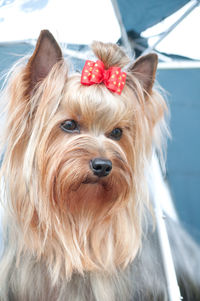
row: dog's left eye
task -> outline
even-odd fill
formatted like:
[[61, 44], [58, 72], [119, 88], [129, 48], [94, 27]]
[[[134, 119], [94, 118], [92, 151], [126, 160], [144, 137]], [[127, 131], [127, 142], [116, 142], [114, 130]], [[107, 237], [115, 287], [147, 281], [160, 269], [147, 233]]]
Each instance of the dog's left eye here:
[[78, 132], [80, 131], [79, 126], [77, 122], [73, 120], [68, 120], [64, 121], [61, 125], [61, 128], [63, 131], [71, 133]]
[[116, 140], [120, 140], [121, 137], [123, 132], [121, 128], [117, 128], [113, 129], [113, 130], [109, 135], [109, 137]]

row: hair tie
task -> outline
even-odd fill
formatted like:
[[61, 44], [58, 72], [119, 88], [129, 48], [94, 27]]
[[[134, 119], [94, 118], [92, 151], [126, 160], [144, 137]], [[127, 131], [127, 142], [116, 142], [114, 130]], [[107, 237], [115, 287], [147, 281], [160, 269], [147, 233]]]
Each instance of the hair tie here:
[[125, 72], [121, 72], [121, 68], [117, 67], [110, 67], [110, 68], [106, 70], [102, 61], [98, 60], [95, 62], [88, 60], [87, 60], [82, 71], [81, 80], [81, 84], [86, 85], [90, 85], [104, 83], [107, 88], [111, 91], [120, 95], [124, 87], [126, 79], [126, 74]]

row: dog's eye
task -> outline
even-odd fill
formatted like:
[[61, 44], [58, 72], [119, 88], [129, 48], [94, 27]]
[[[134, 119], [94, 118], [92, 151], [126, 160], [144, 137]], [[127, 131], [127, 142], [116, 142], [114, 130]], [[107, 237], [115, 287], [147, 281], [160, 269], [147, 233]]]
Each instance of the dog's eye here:
[[63, 131], [71, 133], [77, 132], [81, 131], [79, 130], [79, 126], [77, 122], [73, 120], [68, 120], [64, 121], [61, 125], [61, 128]]
[[113, 130], [109, 135], [109, 137], [116, 140], [120, 140], [120, 139], [122, 135], [122, 129], [120, 128], [117, 128], [113, 129]]

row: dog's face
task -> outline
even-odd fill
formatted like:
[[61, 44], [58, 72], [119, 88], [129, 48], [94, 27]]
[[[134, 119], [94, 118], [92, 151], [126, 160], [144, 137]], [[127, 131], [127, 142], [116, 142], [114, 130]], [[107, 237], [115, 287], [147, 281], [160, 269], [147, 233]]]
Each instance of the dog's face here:
[[[127, 80], [121, 96], [111, 92], [103, 85], [81, 86], [80, 74], [69, 75], [59, 47], [49, 32], [43, 32], [39, 39], [34, 53], [27, 65], [11, 86], [11, 99], [9, 107], [10, 120], [8, 128], [11, 132], [4, 162], [5, 180], [9, 179], [10, 200], [23, 234], [23, 249], [32, 249], [38, 257], [45, 256], [49, 264], [54, 270], [54, 278], [58, 277], [60, 269], [64, 269], [67, 276], [71, 275], [72, 271], [99, 270], [114, 271], [116, 267], [125, 266], [133, 259], [139, 247], [141, 236], [141, 216], [144, 203], [143, 199], [147, 198], [145, 185], [144, 168], [151, 150], [154, 126], [163, 114], [164, 105], [151, 97], [157, 62], [155, 55], [150, 55], [138, 60], [127, 71]], [[117, 46], [96, 43], [96, 51], [105, 56], [109, 53], [116, 57], [117, 50], [122, 55]], [[16, 173], [20, 163], [21, 177], [16, 179]]]
[[[50, 117], [47, 112], [46, 121], [42, 120], [43, 116], [36, 115], [34, 125], [39, 126], [44, 122], [42, 129], [41, 135], [37, 144], [36, 157], [38, 162], [43, 187], [50, 203], [59, 206], [63, 206], [74, 215], [82, 215], [90, 212], [90, 214], [95, 213], [95, 218], [104, 211], [103, 215], [108, 214], [113, 207], [124, 206], [129, 199], [133, 184], [134, 160], [134, 136], [133, 109], [130, 103], [125, 103], [126, 100], [111, 94], [105, 87], [92, 86], [88, 87], [82, 86], [80, 82], [80, 75], [76, 74], [68, 78], [63, 95], [56, 113]], [[40, 87], [44, 92], [50, 87]], [[42, 108], [38, 107], [38, 112], [41, 112]], [[39, 131], [33, 128], [33, 131]]]

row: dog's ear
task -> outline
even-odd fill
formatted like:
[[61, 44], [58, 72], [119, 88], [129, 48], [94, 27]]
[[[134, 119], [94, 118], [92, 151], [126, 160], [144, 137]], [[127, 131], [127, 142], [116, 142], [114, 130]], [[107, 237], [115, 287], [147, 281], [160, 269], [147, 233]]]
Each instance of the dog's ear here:
[[129, 68], [128, 71], [132, 73], [139, 81], [141, 84], [146, 95], [144, 96], [146, 97], [150, 94], [151, 94], [152, 89], [155, 79], [156, 72], [158, 61], [158, 57], [156, 54], [152, 53], [144, 56], [139, 57]]
[[48, 74], [54, 65], [63, 58], [61, 50], [58, 44], [51, 33], [47, 30], [42, 30], [39, 37], [33, 54], [29, 60], [27, 66], [30, 87], [31, 91], [37, 83], [45, 78]]

